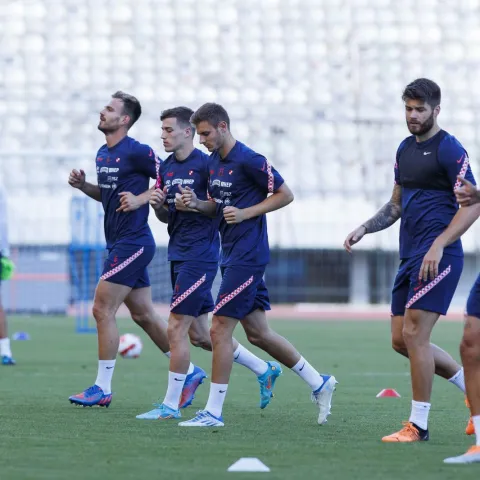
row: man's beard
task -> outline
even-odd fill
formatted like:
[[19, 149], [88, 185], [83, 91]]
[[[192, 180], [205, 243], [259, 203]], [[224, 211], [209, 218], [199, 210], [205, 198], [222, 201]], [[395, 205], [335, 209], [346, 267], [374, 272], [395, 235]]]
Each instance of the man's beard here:
[[407, 127], [412, 134], [416, 136], [422, 136], [429, 132], [432, 128], [434, 125], [434, 116], [433, 111], [431, 115], [431, 116], [422, 123], [418, 123], [414, 124], [415, 129], [411, 130], [411, 126], [407, 121]]

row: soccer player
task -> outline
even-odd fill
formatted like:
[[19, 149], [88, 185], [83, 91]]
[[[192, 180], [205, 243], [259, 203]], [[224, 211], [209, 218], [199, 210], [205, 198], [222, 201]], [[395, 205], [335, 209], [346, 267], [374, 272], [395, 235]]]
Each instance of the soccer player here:
[[[465, 373], [465, 380], [467, 395], [472, 416], [472, 422], [476, 436], [476, 445], [471, 447], [465, 454], [455, 457], [445, 459], [444, 463], [457, 464], [480, 463], [480, 275], [479, 275], [470, 293], [467, 303], [463, 337], [460, 347], [460, 351]], [[462, 177], [458, 177], [458, 181], [463, 185], [456, 190], [456, 197], [459, 204], [464, 207], [480, 203], [480, 191], [470, 182]]]
[[[162, 112], [162, 138], [165, 150], [172, 153], [161, 165], [155, 192], [150, 201], [158, 219], [167, 224], [170, 237], [168, 248], [173, 292], [168, 327], [168, 333], [171, 352], [168, 388], [163, 402], [147, 413], [137, 416], [140, 419], [166, 419], [179, 418], [182, 389], [190, 362], [188, 335], [192, 328], [196, 331], [206, 332], [200, 345], [207, 350], [212, 350], [208, 328], [208, 312], [212, 312], [214, 305], [211, 290], [218, 268], [219, 252], [220, 247], [217, 220], [182, 206], [176, 209], [175, 200], [187, 185], [203, 200], [207, 199], [209, 172], [207, 155], [194, 147], [193, 142], [195, 130], [190, 123], [190, 119], [194, 112], [186, 107], [177, 107]], [[265, 408], [270, 401], [275, 381], [281, 373], [280, 365], [275, 362], [264, 362], [234, 340], [234, 361], [247, 367], [257, 375], [261, 393], [260, 407]], [[189, 389], [183, 389], [184, 393]]]
[[110, 103], [101, 111], [98, 129], [105, 134], [106, 142], [97, 153], [96, 162], [98, 186], [87, 182], [83, 171], [73, 170], [69, 178], [70, 186], [77, 188], [90, 197], [102, 203], [105, 213], [104, 227], [108, 253], [101, 276], [96, 289], [93, 307], [93, 315], [96, 321], [98, 336], [98, 374], [94, 385], [83, 392], [68, 398], [72, 403], [87, 406], [99, 405], [108, 407], [112, 400], [111, 385], [119, 343], [119, 337], [115, 315], [122, 302], [127, 306], [133, 319], [166, 355], [170, 356], [166, 322], [162, 320], [154, 310], [147, 267], [153, 258], [156, 246], [148, 222], [150, 192], [149, 187], [149, 178], [156, 178], [160, 161], [148, 145], [141, 144], [128, 136], [128, 131], [141, 115], [141, 105], [135, 97], [119, 91], [112, 95]]
[[[391, 308], [392, 343], [394, 350], [410, 359], [413, 396], [410, 419], [401, 430], [383, 438], [383, 442], [406, 442], [429, 440], [428, 419], [433, 378], [435, 373], [448, 380], [465, 393], [464, 371], [449, 354], [430, 342], [431, 332], [440, 315], [446, 314], [458, 283], [463, 267], [463, 252], [460, 237], [479, 216], [480, 210], [479, 206], [470, 206], [459, 209], [453, 192], [458, 186], [457, 175], [473, 180], [467, 153], [457, 139], [438, 126], [437, 119], [440, 109], [441, 91], [438, 85], [429, 79], [420, 78], [409, 84], [403, 92], [407, 127], [412, 135], [404, 140], [397, 150], [395, 168], [395, 183], [390, 201], [383, 206], [376, 215], [349, 234], [343, 244], [348, 253], [364, 236], [388, 228], [401, 218], [400, 235], [400, 266], [393, 286]], [[471, 433], [471, 422], [467, 431]]]
[[[2, 264], [9, 255], [8, 231], [7, 226], [7, 203], [5, 193], [3, 188], [0, 188], [0, 278], [1, 274]], [[0, 298], [0, 348], [1, 364], [10, 366], [15, 364], [15, 360], [13, 359], [7, 329], [7, 322], [6, 315], [1, 302], [1, 296]]]
[[268, 292], [263, 278], [269, 259], [266, 213], [282, 208], [293, 201], [293, 194], [280, 175], [262, 155], [258, 154], [234, 138], [230, 131], [230, 119], [225, 109], [220, 105], [208, 102], [198, 109], [190, 120], [196, 127], [200, 141], [211, 153], [209, 167], [210, 172], [209, 193], [213, 201], [198, 198], [196, 192], [187, 185], [183, 190], [181, 200], [184, 204], [218, 220], [222, 247], [221, 262], [222, 281], [213, 313], [211, 335], [213, 348], [212, 379], [208, 401], [204, 410], [198, 412], [196, 417], [178, 425], [185, 426], [223, 426], [222, 410], [231, 372], [233, 351], [232, 336], [237, 323], [241, 322], [249, 341], [263, 350], [299, 375], [311, 388], [313, 400], [319, 408], [318, 423], [324, 424], [330, 412], [331, 402], [336, 382], [333, 376], [320, 374], [304, 359], [288, 341], [269, 328], [265, 312], [270, 309]]

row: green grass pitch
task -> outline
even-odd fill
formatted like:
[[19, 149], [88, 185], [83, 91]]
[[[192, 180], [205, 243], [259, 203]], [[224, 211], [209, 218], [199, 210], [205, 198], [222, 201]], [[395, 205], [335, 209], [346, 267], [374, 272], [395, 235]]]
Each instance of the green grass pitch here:
[[[152, 402], [164, 396], [167, 380], [168, 361], [131, 321], [119, 321], [120, 331], [140, 334], [144, 340], [144, 352], [137, 360], [118, 359], [113, 384], [114, 398], [109, 409], [75, 407], [68, 402], [67, 397], [91, 385], [96, 375], [96, 336], [75, 334], [73, 320], [59, 317], [10, 318], [10, 331], [26, 330], [32, 336], [30, 341], [12, 343], [17, 365], [13, 367], [0, 367], [0, 479], [55, 479], [182, 479], [253, 478], [260, 475], [272, 479], [316, 478], [343, 479], [479, 479], [480, 465], [457, 467], [442, 464], [444, 457], [463, 453], [474, 440], [463, 434], [468, 416], [461, 393], [445, 380], [436, 378], [430, 420], [431, 442], [407, 445], [381, 443], [381, 437], [398, 429], [410, 412], [410, 385], [407, 361], [391, 350], [388, 322], [271, 322], [275, 329], [289, 338], [308, 360], [321, 371], [334, 373], [339, 382], [329, 423], [321, 427], [316, 424], [316, 408], [310, 401], [309, 389], [289, 370], [278, 380], [273, 401], [263, 412], [258, 407], [258, 386], [253, 373], [235, 365], [224, 411], [226, 427], [215, 429], [191, 429], [176, 427], [176, 421], [165, 423], [135, 420], [135, 415], [148, 410]], [[461, 323], [439, 323], [434, 333], [434, 340], [457, 357], [462, 328]], [[257, 457], [272, 469], [268, 474], [227, 473], [227, 468], [241, 457]], [[183, 418], [189, 418], [206, 403], [209, 382], [199, 388], [193, 406], [183, 411]], [[192, 352], [193, 360], [210, 372], [211, 354], [197, 349]], [[387, 387], [396, 388], [403, 397], [398, 399], [376, 399], [376, 393]], [[236, 338], [246, 341], [239, 327]]]

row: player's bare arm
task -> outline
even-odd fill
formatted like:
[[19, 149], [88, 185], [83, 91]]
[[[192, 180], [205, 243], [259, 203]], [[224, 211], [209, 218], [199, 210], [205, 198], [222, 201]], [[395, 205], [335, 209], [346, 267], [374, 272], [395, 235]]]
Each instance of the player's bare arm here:
[[455, 190], [456, 199], [459, 204], [463, 207], [472, 205], [480, 202], [480, 192], [475, 185], [461, 176], [457, 176], [458, 181], [460, 182], [461, 186]]
[[423, 260], [419, 273], [419, 278], [424, 280], [433, 279], [439, 274], [439, 265], [443, 255], [444, 248], [459, 239], [480, 216], [480, 204], [476, 203], [469, 206], [463, 207], [458, 210], [446, 230], [436, 238]]
[[153, 191], [154, 191], [154, 186], [141, 194], [135, 195], [130, 192], [121, 192], [118, 194], [120, 197], [120, 207], [115, 211], [120, 212], [131, 212], [136, 210], [142, 206], [148, 204]]
[[187, 186], [184, 190], [180, 185], [179, 188], [181, 195], [176, 195], [175, 201], [175, 205], [177, 210], [189, 211], [195, 211], [203, 214], [212, 218], [216, 218], [216, 206], [215, 202], [209, 200], [205, 201], [199, 200], [196, 195], [194, 191]]
[[225, 207], [223, 210], [225, 221], [229, 224], [236, 224], [248, 219], [252, 218], [283, 208], [294, 200], [294, 195], [288, 186], [284, 182], [274, 193], [261, 202], [248, 208], [242, 209], [230, 206]]
[[168, 223], [168, 208], [165, 204], [165, 202], [167, 191], [167, 187], [164, 187], [164, 190], [156, 189], [152, 192], [149, 202], [155, 212], [156, 217], [163, 223]]
[[80, 190], [88, 196], [93, 199], [100, 202], [101, 198], [100, 188], [98, 185], [94, 185], [86, 181], [86, 174], [82, 169], [78, 170], [75, 169], [70, 173], [68, 182], [72, 187]]
[[394, 224], [401, 216], [401, 192], [402, 194], [401, 186], [395, 184], [392, 194], [391, 199], [371, 218], [349, 234], [344, 243], [344, 247], [347, 252], [351, 253], [352, 251], [351, 247], [360, 241], [366, 233], [374, 233], [388, 228]]

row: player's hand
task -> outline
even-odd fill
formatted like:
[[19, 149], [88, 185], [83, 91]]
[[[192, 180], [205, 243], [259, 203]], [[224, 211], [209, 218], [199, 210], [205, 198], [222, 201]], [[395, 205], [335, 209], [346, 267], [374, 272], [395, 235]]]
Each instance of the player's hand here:
[[74, 188], [76, 188], [80, 189], [84, 186], [86, 179], [86, 175], [85, 173], [81, 168], [80, 171], [73, 169], [69, 176], [68, 183]]
[[180, 193], [176, 193], [175, 198], [175, 207], [177, 211], [190, 211], [190, 209], [184, 202], [181, 194]]
[[198, 203], [198, 199], [195, 193], [191, 188], [187, 186], [184, 188], [180, 185], [178, 185], [179, 190], [181, 194], [181, 199], [183, 203], [185, 206], [191, 208], [189, 209], [194, 209], [196, 208]]
[[224, 218], [227, 224], [237, 224], [243, 222], [246, 218], [246, 216], [244, 211], [245, 210], [230, 206], [228, 206], [223, 209], [223, 212]]
[[120, 206], [116, 210], [116, 212], [129, 212], [134, 211], [141, 207], [143, 204], [138, 198], [138, 197], [130, 192], [119, 192], [120, 202]]
[[152, 207], [154, 210], [158, 210], [163, 207], [164, 204], [166, 199], [167, 191], [167, 187], [165, 186], [163, 190], [159, 189], [155, 189], [152, 193], [149, 202]]
[[427, 253], [424, 257], [419, 273], [419, 280], [427, 282], [430, 276], [431, 281], [438, 276], [439, 272], [439, 265], [442, 258], [444, 249], [440, 247], [433, 244]]
[[480, 202], [479, 192], [476, 187], [471, 182], [460, 176], [457, 176], [458, 181], [460, 182], [461, 186], [455, 190], [455, 194], [457, 202], [463, 207], [472, 205], [476, 203]]
[[366, 233], [366, 227], [362, 225], [350, 233], [345, 240], [343, 245], [345, 249], [348, 253], [352, 253], [352, 246], [359, 242], [363, 237]]

